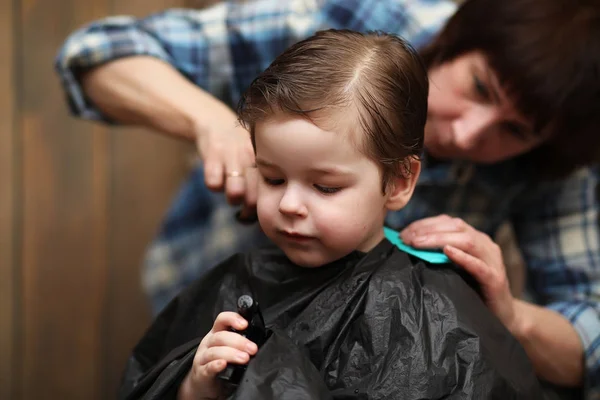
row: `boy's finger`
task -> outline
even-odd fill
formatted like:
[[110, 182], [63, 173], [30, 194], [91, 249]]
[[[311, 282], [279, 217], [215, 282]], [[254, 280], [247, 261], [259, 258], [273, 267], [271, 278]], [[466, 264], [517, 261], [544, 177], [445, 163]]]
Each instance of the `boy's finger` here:
[[228, 363], [224, 360], [214, 360], [210, 362], [197, 368], [194, 366], [192, 370], [193, 379], [196, 384], [206, 385], [206, 383], [211, 381], [215, 379], [217, 374], [224, 370]]
[[233, 328], [237, 330], [241, 330], [246, 328], [248, 323], [245, 319], [238, 314], [234, 312], [221, 312], [217, 317], [213, 325], [213, 332], [225, 331]]
[[215, 360], [210, 362], [204, 366], [205, 373], [204, 373], [206, 377], [214, 378], [214, 377], [225, 369], [228, 363], [224, 360]]
[[253, 355], [257, 350], [257, 345], [250, 340], [237, 333], [229, 331], [222, 331], [212, 334], [206, 344], [207, 347], [212, 347], [225, 346], [233, 348]]
[[245, 364], [249, 361], [250, 357], [248, 353], [230, 347], [224, 346], [218, 346], [214, 347], [210, 347], [203, 351], [195, 362], [196, 362], [203, 366], [216, 360], [224, 360], [228, 363], [237, 364]]

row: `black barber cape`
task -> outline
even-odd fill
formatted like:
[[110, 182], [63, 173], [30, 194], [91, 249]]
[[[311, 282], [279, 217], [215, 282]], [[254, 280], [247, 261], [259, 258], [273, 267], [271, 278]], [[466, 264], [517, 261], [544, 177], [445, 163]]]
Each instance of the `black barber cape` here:
[[120, 392], [120, 399], [175, 399], [178, 387], [190, 368], [199, 341], [209, 332], [217, 315], [223, 311], [235, 311], [239, 295], [251, 294], [258, 302], [271, 335], [250, 362], [240, 385], [230, 398], [260, 400], [283, 399], [539, 399], [543, 397], [532, 367], [522, 347], [487, 308], [477, 293], [452, 266], [428, 264], [403, 252], [385, 239], [367, 254], [356, 252], [323, 267], [308, 269], [293, 265], [281, 250], [274, 248], [256, 250], [246, 255], [235, 255], [209, 272], [175, 298], [157, 318], [136, 347], [128, 363]]

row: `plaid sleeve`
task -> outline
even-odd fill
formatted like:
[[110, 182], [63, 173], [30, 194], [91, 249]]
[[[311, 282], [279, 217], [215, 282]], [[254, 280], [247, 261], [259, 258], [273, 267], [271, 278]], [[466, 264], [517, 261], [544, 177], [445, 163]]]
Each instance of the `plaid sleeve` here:
[[336, 1], [327, 1], [321, 10], [327, 27], [339, 29], [349, 29], [362, 32], [373, 31], [381, 31], [393, 33], [400, 36], [410, 42], [413, 47], [418, 48], [426, 44], [439, 32], [446, 22], [454, 13], [457, 7], [455, 1], [441, 0], [389, 0], [385, 1], [379, 0], [341, 0]]
[[[107, 120], [85, 95], [78, 80], [79, 74], [83, 71], [121, 57], [144, 55], [155, 57], [170, 64], [197, 85], [229, 103], [235, 102], [239, 96], [240, 86], [249, 83], [271, 60], [291, 43], [314, 29], [318, 15], [315, 1], [296, 1], [286, 2], [253, 0], [242, 2], [223, 2], [203, 10], [183, 9], [172, 9], [140, 19], [129, 16], [113, 16], [86, 25], [69, 36], [55, 58], [55, 68], [60, 78], [72, 112], [77, 116], [88, 119]], [[250, 53], [251, 57], [231, 59], [237, 55]], [[236, 83], [240, 75], [243, 79]]]
[[221, 2], [205, 10], [171, 9], [140, 20], [130, 16], [113, 16], [88, 24], [70, 35], [55, 57], [55, 68], [61, 80], [71, 111], [77, 116], [88, 119], [107, 120], [85, 95], [78, 80], [78, 73], [118, 58], [139, 55], [152, 56], [171, 64], [194, 83], [230, 104], [237, 102], [241, 93], [256, 75], [266, 68], [274, 58], [293, 43], [310, 35], [319, 29], [344, 28], [362, 31], [373, 30], [389, 31], [403, 36], [417, 47], [429, 40], [455, 10], [454, 2], [447, 0], [297, 0], [283, 1], [271, 0]]
[[598, 168], [581, 170], [565, 181], [540, 185], [533, 196], [528, 196], [526, 205], [514, 219], [515, 232], [528, 270], [528, 286], [536, 302], [558, 312], [570, 321], [578, 333], [585, 350], [586, 366], [586, 387], [588, 395], [600, 396], [600, 207], [600, 173]]
[[[87, 25], [73, 33], [59, 50], [54, 65], [63, 86], [71, 112], [79, 117], [96, 120], [108, 120], [93, 105], [85, 95], [78, 80], [79, 73], [88, 69], [121, 57], [137, 55], [146, 55], [155, 57], [173, 64], [173, 60], [163, 44], [148, 30], [143, 22], [128, 16], [113, 16]], [[160, 20], [161, 16], [154, 16], [153, 20]], [[168, 25], [177, 25], [174, 21]]]

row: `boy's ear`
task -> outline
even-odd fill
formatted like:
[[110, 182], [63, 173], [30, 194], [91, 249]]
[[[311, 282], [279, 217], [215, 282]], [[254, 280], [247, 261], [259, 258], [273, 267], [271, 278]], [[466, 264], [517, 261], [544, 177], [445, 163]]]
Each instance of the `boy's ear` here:
[[386, 204], [386, 208], [391, 211], [396, 211], [402, 209], [408, 202], [412, 196], [415, 187], [421, 170], [421, 161], [412, 157], [409, 160], [410, 173], [408, 177], [394, 177], [389, 183], [388, 188], [386, 188], [386, 194], [388, 198]]

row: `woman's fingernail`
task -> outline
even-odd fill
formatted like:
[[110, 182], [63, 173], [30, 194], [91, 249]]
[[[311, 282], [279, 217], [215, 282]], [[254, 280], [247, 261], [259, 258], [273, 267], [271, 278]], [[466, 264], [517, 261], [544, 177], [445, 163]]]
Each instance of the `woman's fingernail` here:
[[426, 235], [424, 236], [418, 236], [413, 238], [412, 240], [415, 244], [419, 244], [423, 243], [427, 241], [428, 237]]
[[236, 356], [236, 360], [242, 362], [246, 362], [247, 358], [247, 357], [246, 353], [241, 353]]

